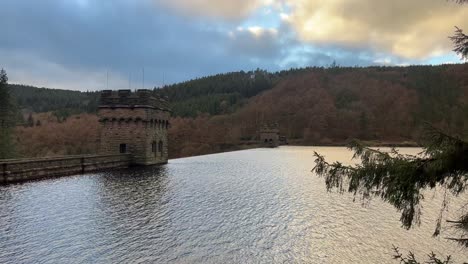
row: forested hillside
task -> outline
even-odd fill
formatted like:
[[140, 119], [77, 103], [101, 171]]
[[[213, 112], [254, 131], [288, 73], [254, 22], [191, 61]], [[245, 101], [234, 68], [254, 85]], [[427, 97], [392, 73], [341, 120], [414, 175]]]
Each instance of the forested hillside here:
[[97, 108], [99, 97], [99, 92], [85, 92], [65, 90], [44, 88], [40, 88], [24, 85], [10, 84], [9, 86], [19, 108], [26, 112], [33, 112], [37, 113], [52, 112], [59, 118], [63, 119], [71, 115], [83, 113], [95, 113]]
[[[186, 156], [235, 149], [242, 145], [249, 144], [255, 139], [259, 126], [266, 123], [278, 123], [282, 134], [295, 144], [342, 144], [352, 138], [381, 142], [398, 143], [418, 140], [424, 121], [436, 125], [452, 133], [463, 134], [468, 128], [468, 64], [456, 65], [391, 67], [345, 68], [341, 67], [296, 69], [274, 73], [262, 71], [229, 73], [194, 80], [157, 89], [153, 92], [169, 97], [174, 111], [170, 133], [171, 142], [170, 147], [172, 157]], [[55, 112], [64, 110], [74, 114], [88, 112], [93, 114], [96, 110], [98, 94], [58, 90], [43, 89], [21, 86], [13, 86], [13, 92], [20, 106], [38, 112], [48, 111]], [[43, 124], [42, 128], [22, 130], [22, 136], [26, 138], [28, 133], [46, 129]], [[91, 128], [92, 124], [88, 124], [88, 131], [99, 131]], [[94, 140], [96, 136], [88, 136]], [[76, 153], [81, 151], [70, 151]]]
[[339, 68], [324, 70], [311, 70], [300, 75], [289, 77], [281, 81], [275, 88], [252, 99], [248, 104], [232, 116], [233, 120], [243, 123], [245, 128], [253, 129], [260, 118], [260, 122], [276, 122], [280, 124], [283, 132], [291, 139], [299, 139], [303, 142], [312, 144], [334, 142], [355, 138], [370, 140], [390, 141], [415, 140], [423, 122], [428, 122], [442, 127], [447, 130], [461, 133], [467, 129], [468, 119], [468, 64], [463, 65], [396, 67], [377, 67], [357, 69], [349, 68]]

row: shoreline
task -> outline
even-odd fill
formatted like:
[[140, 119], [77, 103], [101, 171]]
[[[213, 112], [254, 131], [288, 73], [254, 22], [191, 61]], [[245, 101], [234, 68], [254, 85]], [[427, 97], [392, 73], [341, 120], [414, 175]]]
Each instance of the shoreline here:
[[[170, 157], [170, 159], [186, 158], [207, 155], [217, 154], [230, 152], [244, 150], [260, 148], [264, 148], [261, 144], [257, 144], [248, 143], [242, 144], [232, 145], [226, 149], [214, 151], [209, 153], [202, 153], [194, 155], [180, 156], [174, 157]], [[412, 147], [417, 148], [422, 147], [415, 142], [409, 141], [396, 142], [374, 141], [361, 141], [365, 145], [369, 147], [392, 147], [396, 148], [403, 147]], [[311, 144], [307, 144], [296, 142], [291, 143], [279, 146], [311, 147], [346, 147], [349, 145], [345, 142]]]
[[[365, 146], [372, 147], [421, 147], [418, 143], [410, 141], [396, 142], [374, 141], [361, 141]], [[349, 143], [343, 142], [338, 142], [334, 143], [327, 143], [311, 144], [291, 143], [287, 145], [294, 146], [326, 146], [343, 147], [347, 147]]]

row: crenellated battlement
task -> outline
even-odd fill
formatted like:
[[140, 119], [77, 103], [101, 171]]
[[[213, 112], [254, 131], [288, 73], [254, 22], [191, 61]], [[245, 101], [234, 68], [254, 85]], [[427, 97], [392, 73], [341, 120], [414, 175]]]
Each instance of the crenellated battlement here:
[[152, 90], [142, 89], [136, 91], [135, 93], [127, 89], [125, 90], [120, 90], [116, 91], [110, 90], [105, 90], [101, 92], [101, 97], [100, 104], [99, 108], [152, 108], [170, 112], [169, 104], [167, 100], [158, 96], [153, 96]]

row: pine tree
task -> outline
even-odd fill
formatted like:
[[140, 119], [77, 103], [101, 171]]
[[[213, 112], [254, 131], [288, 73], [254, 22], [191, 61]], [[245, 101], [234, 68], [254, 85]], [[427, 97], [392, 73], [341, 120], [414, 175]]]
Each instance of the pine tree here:
[[0, 159], [10, 158], [14, 156], [14, 149], [12, 141], [12, 129], [14, 126], [15, 118], [12, 101], [8, 85], [8, 78], [5, 70], [1, 68], [0, 73]]

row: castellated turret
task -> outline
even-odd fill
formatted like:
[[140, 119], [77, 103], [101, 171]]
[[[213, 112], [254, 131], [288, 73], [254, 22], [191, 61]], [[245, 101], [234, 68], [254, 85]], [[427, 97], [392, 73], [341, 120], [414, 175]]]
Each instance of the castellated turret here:
[[138, 165], [146, 165], [165, 164], [168, 160], [168, 134], [170, 110], [167, 100], [153, 95], [152, 91], [143, 89], [135, 92], [128, 90], [122, 90], [116, 91], [106, 90], [102, 91], [98, 114], [100, 118], [101, 129], [99, 151], [102, 154], [113, 154], [126, 153], [131, 155], [133, 164]]

